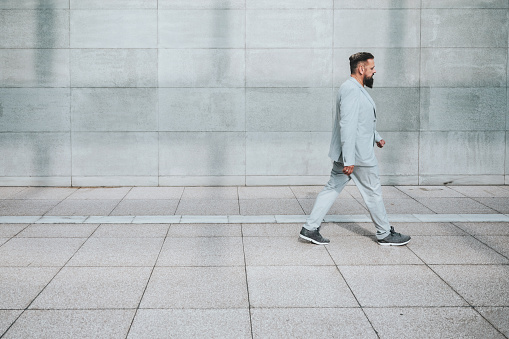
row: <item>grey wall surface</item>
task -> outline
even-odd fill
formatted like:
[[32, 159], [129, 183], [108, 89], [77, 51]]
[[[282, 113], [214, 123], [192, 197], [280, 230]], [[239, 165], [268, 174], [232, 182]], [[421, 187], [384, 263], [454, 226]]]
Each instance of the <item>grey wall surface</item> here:
[[378, 128], [388, 145], [377, 152], [383, 183], [404, 185], [453, 184], [509, 184], [508, 54], [509, 50], [509, 0], [57, 0], [0, 0], [0, 185], [114, 186], [119, 185], [323, 185], [332, 165], [327, 157], [336, 90], [349, 76], [348, 56], [359, 51], [373, 52], [378, 70], [371, 93], [378, 105]]

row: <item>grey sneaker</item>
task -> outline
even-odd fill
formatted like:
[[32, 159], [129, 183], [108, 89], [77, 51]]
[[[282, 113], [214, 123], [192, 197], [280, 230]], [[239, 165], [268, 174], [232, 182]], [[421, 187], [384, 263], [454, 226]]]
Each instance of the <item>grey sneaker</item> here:
[[394, 227], [392, 225], [391, 227], [390, 234], [386, 237], [383, 239], [378, 240], [378, 243], [383, 246], [400, 246], [408, 244], [411, 238], [410, 236], [401, 234], [394, 231]]
[[321, 234], [319, 233], [319, 229], [312, 231], [310, 231], [303, 227], [301, 230], [299, 237], [318, 245], [325, 245], [329, 243], [330, 241], [329, 239], [323, 238]]

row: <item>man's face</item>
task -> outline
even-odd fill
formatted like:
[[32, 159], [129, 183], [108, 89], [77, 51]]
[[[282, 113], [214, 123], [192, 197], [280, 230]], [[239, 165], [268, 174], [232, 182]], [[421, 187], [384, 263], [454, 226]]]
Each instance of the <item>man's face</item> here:
[[374, 81], [373, 76], [376, 73], [374, 59], [368, 59], [364, 64], [364, 75], [363, 73], [364, 79], [364, 85], [372, 89]]

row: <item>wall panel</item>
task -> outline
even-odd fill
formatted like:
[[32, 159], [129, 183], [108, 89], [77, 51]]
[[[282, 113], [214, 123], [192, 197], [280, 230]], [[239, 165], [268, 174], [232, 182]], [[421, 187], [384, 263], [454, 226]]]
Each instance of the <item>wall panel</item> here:
[[327, 157], [337, 90], [349, 76], [349, 55], [364, 50], [374, 53], [377, 71], [373, 89], [367, 89], [377, 104], [377, 127], [388, 146], [376, 150], [380, 165], [382, 183], [403, 185], [452, 184], [500, 184], [509, 181], [509, 1], [505, 0], [145, 0], [1, 0], [0, 5], [0, 185], [116, 186], [121, 185], [175, 186], [194, 185], [324, 185], [332, 164]]

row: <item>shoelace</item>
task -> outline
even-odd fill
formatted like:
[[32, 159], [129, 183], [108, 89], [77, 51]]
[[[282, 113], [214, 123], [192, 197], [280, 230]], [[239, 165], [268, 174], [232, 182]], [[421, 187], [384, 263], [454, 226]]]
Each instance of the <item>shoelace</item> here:
[[390, 233], [392, 235], [397, 236], [401, 236], [401, 234], [396, 232], [395, 231], [393, 226], [391, 226]]

